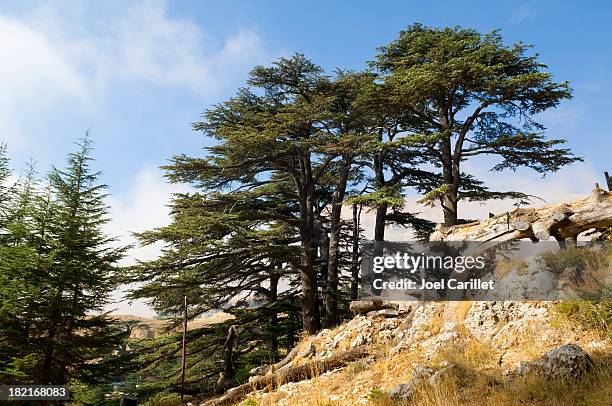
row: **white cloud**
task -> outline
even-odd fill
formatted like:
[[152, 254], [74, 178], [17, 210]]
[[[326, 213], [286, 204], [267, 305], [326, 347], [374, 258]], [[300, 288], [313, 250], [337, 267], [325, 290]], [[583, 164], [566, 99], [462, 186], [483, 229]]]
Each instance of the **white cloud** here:
[[[121, 265], [133, 265], [137, 260], [148, 260], [156, 258], [159, 254], [162, 246], [158, 244], [144, 247], [139, 246], [132, 233], [151, 229], [169, 224], [171, 220], [168, 204], [173, 194], [187, 192], [192, 190], [188, 185], [168, 184], [160, 170], [151, 165], [144, 167], [137, 173], [131, 186], [126, 193], [112, 196], [109, 199], [108, 203], [111, 207], [111, 216], [112, 220], [103, 230], [109, 235], [118, 237], [118, 245], [134, 244], [134, 248], [129, 250]], [[106, 310], [111, 310], [116, 314], [133, 314], [141, 316], [153, 316], [155, 312], [142, 300], [128, 302], [123, 299], [123, 295], [131, 287], [125, 286], [113, 293], [113, 303]]]
[[[111, 216], [112, 220], [106, 227], [104, 231], [111, 236], [117, 236], [121, 245], [135, 244], [137, 240], [132, 236], [132, 232], [138, 232], [164, 226], [171, 222], [169, 205], [173, 193], [182, 193], [192, 191], [191, 187], [185, 185], [168, 183], [161, 171], [151, 165], [143, 167], [136, 175], [132, 185], [125, 194], [110, 196], [108, 203], [111, 208]], [[123, 264], [132, 264], [136, 259], [147, 260], [155, 258], [159, 254], [160, 246], [149, 246], [145, 247], [136, 247], [130, 250]]]
[[538, 13], [533, 7], [533, 5], [525, 3], [521, 5], [514, 11], [510, 17], [510, 22], [515, 24], [519, 24], [526, 21], [535, 19]]
[[[0, 140], [5, 139], [11, 152], [20, 149], [27, 150], [35, 140], [43, 138], [35, 132], [50, 116], [67, 117], [78, 115], [98, 117], [108, 110], [109, 102], [127, 93], [125, 89], [176, 89], [197, 97], [211, 97], [242, 78], [254, 64], [267, 62], [271, 58], [256, 31], [243, 29], [221, 38], [207, 32], [190, 20], [170, 15], [165, 0], [109, 4], [105, 2], [39, 3], [22, 13], [0, 14], [0, 89]], [[158, 170], [152, 165], [139, 170], [128, 192], [111, 197], [112, 221], [105, 229], [110, 235], [119, 236], [121, 244], [135, 243], [131, 233], [165, 225], [170, 221], [168, 204], [171, 193], [189, 190], [184, 186], [169, 185]], [[133, 263], [135, 259], [152, 259], [159, 254], [160, 246], [132, 248], [122, 264]], [[131, 304], [120, 302], [118, 311], [150, 315], [150, 310], [142, 301]], [[116, 292], [115, 299], [120, 301], [122, 292]], [[60, 131], [52, 137], [63, 136]]]
[[0, 136], [12, 146], [22, 144], [24, 136], [21, 130], [22, 123], [38, 115], [60, 97], [71, 99], [82, 100], [86, 98], [86, 86], [84, 78], [58, 52], [54, 45], [43, 34], [32, 29], [21, 21], [0, 16], [0, 35], [3, 39], [0, 43], [0, 88]]
[[251, 30], [243, 30], [221, 39], [208, 34], [190, 20], [170, 16], [164, 1], [147, 1], [138, 3], [127, 3], [110, 7], [104, 3], [41, 4], [28, 10], [24, 15], [0, 15], [0, 57], [2, 61], [0, 65], [0, 133], [12, 146], [24, 146], [29, 121], [46, 113], [59, 112], [66, 114], [66, 103], [72, 103], [71, 115], [80, 108], [98, 109], [111, 92], [119, 92], [127, 86], [145, 86], [179, 88], [200, 96], [214, 94], [233, 82], [255, 64], [270, 59], [257, 33]]

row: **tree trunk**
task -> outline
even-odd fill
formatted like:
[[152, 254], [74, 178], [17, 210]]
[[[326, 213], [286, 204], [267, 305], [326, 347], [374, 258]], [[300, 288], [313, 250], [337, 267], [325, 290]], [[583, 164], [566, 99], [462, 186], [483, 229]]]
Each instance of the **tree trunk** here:
[[223, 372], [225, 380], [229, 380], [233, 378], [235, 374], [235, 365], [234, 352], [235, 348], [238, 344], [239, 338], [238, 325], [231, 325], [228, 332], [224, 346], [223, 352], [224, 364], [224, 370]]
[[459, 169], [458, 160], [455, 159], [452, 149], [451, 142], [452, 133], [449, 127], [449, 110], [443, 103], [439, 108], [439, 117], [442, 133], [442, 137], [440, 141], [442, 172], [444, 183], [447, 188], [441, 200], [444, 218], [444, 225], [449, 227], [457, 224], [458, 215], [457, 214], [457, 199], [459, 180]]
[[456, 193], [454, 196], [452, 191], [449, 191], [449, 193], [444, 195], [442, 204], [444, 217], [444, 225], [448, 227], [452, 226], [457, 224], [458, 217], [457, 212], [457, 200]]
[[325, 294], [325, 303], [327, 327], [333, 327], [337, 325], [339, 321], [338, 304], [338, 277], [339, 249], [341, 225], [341, 215], [342, 205], [345, 196], [351, 162], [350, 157], [344, 157], [340, 169], [338, 182], [333, 197], [330, 224], [329, 250], [327, 268], [327, 288]]
[[302, 234], [301, 252], [300, 254], [301, 284], [302, 291], [300, 296], [302, 311], [303, 330], [308, 334], [314, 334], [319, 330], [320, 326], [317, 293], [317, 278], [314, 266], [314, 250], [312, 237], [307, 231]]
[[[374, 235], [374, 240], [378, 242], [384, 241], [385, 228], [386, 224], [386, 217], [388, 208], [387, 205], [381, 205], [376, 207], [376, 215]], [[386, 152], [385, 149], [381, 149], [378, 153], [374, 155], [374, 174], [377, 189], [383, 188], [386, 185], [384, 169], [384, 157]], [[382, 128], [379, 133], [378, 139], [382, 142], [383, 137]]]
[[300, 257], [301, 285], [302, 291], [300, 296], [302, 311], [303, 331], [309, 335], [314, 334], [320, 329], [320, 322], [318, 302], [318, 296], [317, 277], [315, 268], [314, 217], [314, 185], [310, 158], [309, 153], [301, 155], [299, 160], [301, 177], [298, 189], [301, 192], [300, 207], [302, 222], [300, 229], [301, 244]]
[[[278, 333], [277, 329], [278, 323], [278, 316], [276, 308], [274, 308], [278, 299], [278, 284], [280, 277], [278, 274], [275, 273], [270, 276], [270, 282], [268, 302], [270, 307], [269, 312], [269, 325], [271, 329], [270, 338], [270, 349], [274, 357], [276, 357], [278, 352]], [[278, 266], [282, 268], [282, 265]]]
[[351, 300], [356, 300], [358, 295], [359, 273], [359, 255], [360, 219], [360, 209], [357, 205], [353, 205], [352, 240], [352, 255], [351, 278]]
[[229, 390], [224, 396], [204, 402], [202, 406], [218, 406], [233, 405], [239, 403], [250, 393], [254, 391], [268, 388], [268, 390], [273, 389], [285, 383], [305, 380], [319, 375], [327, 371], [344, 366], [348, 363], [367, 356], [369, 353], [365, 347], [358, 347], [327, 358], [317, 360], [291, 367], [277, 373], [256, 377], [249, 382]]
[[[383, 252], [383, 247], [386, 221], [387, 205], [381, 205], [376, 208], [375, 232], [374, 239], [374, 243], [373, 256], [376, 257], [382, 256]], [[372, 286], [371, 290], [371, 294], [377, 296], [381, 291]]]
[[388, 208], [387, 205], [381, 205], [376, 208], [376, 214], [375, 227], [374, 240], [380, 242], [384, 241], [386, 221], [386, 217]]

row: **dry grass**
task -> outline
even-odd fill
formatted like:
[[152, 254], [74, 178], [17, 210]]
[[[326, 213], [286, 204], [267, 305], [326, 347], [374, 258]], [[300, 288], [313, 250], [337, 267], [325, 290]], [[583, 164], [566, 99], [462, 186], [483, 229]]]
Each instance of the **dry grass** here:
[[[381, 347], [377, 349], [377, 360], [371, 364], [366, 360], [357, 361], [343, 370], [313, 378], [300, 392], [286, 399], [287, 404], [304, 404], [306, 398], [311, 405], [332, 406], [354, 405], [367, 393], [368, 403], [374, 406], [396, 406], [505, 405], [548, 405], [552, 406], [571, 405], [609, 405], [612, 398], [612, 356], [609, 352], [592, 354], [595, 364], [594, 372], [586, 378], [574, 384], [545, 380], [537, 376], [520, 377], [503, 375], [497, 364], [500, 354], [475, 340], [469, 340], [442, 351], [428, 364], [419, 353], [413, 352], [388, 356], [388, 348]], [[436, 366], [451, 364], [455, 365], [450, 374], [434, 387], [424, 383], [416, 388], [414, 397], [410, 400], [401, 402], [390, 399], [386, 393], [397, 384], [409, 382], [414, 364]], [[544, 353], [544, 348], [535, 336], [527, 336], [521, 347], [524, 359], [536, 359]], [[258, 403], [258, 405], [271, 405], [277, 403]], [[353, 393], [354, 388], [359, 388], [358, 393]]]
[[433, 317], [432, 317], [427, 326], [426, 329], [428, 331], [433, 335], [438, 334], [440, 331], [444, 321], [442, 315], [443, 314], [437, 314]]
[[483, 344], [473, 339], [468, 339], [450, 347], [442, 350], [438, 352], [431, 362], [433, 366], [441, 366], [451, 364], [459, 366], [465, 369], [484, 369], [492, 367], [497, 363], [500, 354], [494, 350], [489, 346]]
[[[499, 371], [493, 370], [471, 369], [463, 365], [477, 362], [476, 358], [464, 359], [463, 364], [453, 368], [452, 372], [436, 386], [431, 386], [425, 382], [416, 387], [413, 397], [406, 401], [394, 401], [382, 392], [371, 400], [373, 406], [427, 406], [484, 405], [497, 406], [520, 405], [536, 406], [537, 405], [552, 406], [585, 405], [583, 406], [609, 405], [612, 398], [612, 361], [609, 354], [594, 354], [595, 365], [593, 373], [579, 381], [571, 383], [544, 379], [535, 375], [523, 377], [504, 377]], [[454, 361], [462, 357], [453, 357]]]
[[503, 385], [491, 394], [490, 405], [548, 405], [552, 406], [571, 405], [610, 405], [612, 397], [612, 360], [610, 354], [593, 354], [595, 365], [593, 373], [581, 380], [570, 384], [566, 382], [549, 380], [544, 380], [536, 376], [520, 377], [505, 381]]
[[468, 301], [463, 301], [458, 303], [456, 308], [455, 311], [456, 315], [456, 319], [459, 321], [463, 321], [466, 317], [473, 303], [474, 302]]
[[[457, 323], [456, 330], [461, 338], [459, 343], [440, 351], [430, 360], [425, 359], [425, 349], [406, 351], [397, 354], [390, 351], [394, 344], [390, 342], [372, 344], [373, 359], [361, 359], [342, 369], [319, 375], [294, 387], [287, 393], [278, 390], [263, 397], [257, 397], [257, 406], [270, 406], [278, 404], [280, 400], [287, 405], [344, 406], [363, 404], [364, 400], [371, 406], [413, 406], [488, 405], [495, 406], [510, 405], [547, 406], [578, 405], [591, 406], [612, 404], [612, 342], [604, 345], [599, 353], [589, 350], [595, 363], [594, 373], [577, 382], [570, 383], [546, 380], [537, 376], [520, 377], [513, 374], [505, 375], [502, 370], [501, 361], [504, 354], [504, 364], [511, 367], [515, 361], [538, 359], [552, 347], [558, 345], [557, 340], [550, 341], [550, 336], [559, 336], [559, 342], [573, 338], [581, 345], [592, 342], [601, 342], [601, 334], [591, 329], [579, 327], [571, 319], [559, 317], [549, 324], [529, 326], [519, 332], [510, 354], [495, 350], [488, 344], [483, 344], [472, 337], [462, 323], [471, 307], [471, 302], [456, 303], [448, 312], [433, 317], [426, 328], [433, 334], [437, 334], [449, 316]], [[438, 368], [450, 364], [454, 365], [450, 373], [435, 387], [425, 382], [416, 388], [415, 394], [410, 400], [398, 401], [390, 399], [387, 393], [397, 384], [409, 382], [416, 364]], [[548, 339], [544, 340], [542, 328], [546, 329]]]
[[497, 262], [494, 272], [495, 276], [499, 278], [502, 278], [509, 273], [515, 270], [520, 274], [524, 274], [528, 267], [527, 263], [522, 259], [506, 259], [501, 261]]

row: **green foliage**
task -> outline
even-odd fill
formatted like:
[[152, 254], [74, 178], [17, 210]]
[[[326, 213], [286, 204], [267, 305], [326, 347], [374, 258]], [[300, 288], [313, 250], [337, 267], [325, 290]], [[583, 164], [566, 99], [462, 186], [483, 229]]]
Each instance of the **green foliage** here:
[[505, 45], [498, 31], [486, 34], [460, 27], [439, 29], [413, 24], [403, 31], [396, 40], [381, 48], [377, 58], [370, 65], [380, 73], [386, 95], [384, 103], [405, 114], [400, 125], [407, 134], [411, 145], [423, 156], [441, 170], [441, 177], [425, 197], [426, 202], [437, 198], [444, 205], [446, 226], [457, 223], [457, 201], [461, 198], [480, 200], [499, 197], [524, 199], [525, 195], [516, 192], [492, 193], [480, 185], [474, 189], [469, 187], [460, 171], [461, 162], [479, 155], [492, 155], [498, 159], [491, 169], [496, 171], [528, 167], [544, 175], [581, 159], [572, 155], [569, 149], [559, 147], [565, 141], [556, 139], [546, 140], [543, 135], [544, 127], [534, 119], [538, 113], [557, 106], [561, 101], [571, 98], [571, 90], [567, 82], [555, 82], [551, 74], [535, 55], [528, 54], [530, 47], [522, 43]]
[[563, 250], [546, 252], [542, 256], [546, 264], [552, 271], [560, 274], [567, 270], [578, 271], [581, 290], [577, 292], [579, 300], [563, 300], [556, 304], [556, 309], [558, 313], [588, 329], [596, 330], [608, 337], [612, 337], [612, 287], [607, 276], [611, 270], [612, 248], [608, 242], [592, 247], [569, 247]]
[[377, 402], [385, 401], [390, 399], [387, 393], [381, 389], [375, 388], [370, 391], [367, 396], [368, 401], [376, 403]]
[[248, 398], [241, 403], [241, 406], [257, 406], [257, 402], [254, 399]]
[[568, 300], [559, 302], [556, 306], [556, 310], [562, 315], [586, 328], [599, 331], [608, 338], [612, 338], [612, 299], [605, 299], [598, 301], [576, 300]]
[[107, 406], [120, 404], [118, 400], [106, 400], [104, 395], [111, 392], [111, 385], [87, 385], [80, 383], [76, 383], [70, 386], [70, 397], [71, 399], [68, 405], [80, 406], [91, 405], [99, 406], [103, 405]]
[[39, 188], [32, 165], [22, 181], [12, 189], [7, 207], [2, 211], [7, 222], [3, 223], [0, 244], [0, 377], [5, 383], [43, 383], [64, 384], [76, 382], [92, 383], [107, 379], [112, 373], [111, 354], [120, 341], [123, 333], [107, 315], [100, 313], [116, 283], [114, 276], [117, 261], [122, 257], [123, 249], [112, 248], [113, 239], [102, 233], [102, 227], [108, 220], [103, 185], [97, 185], [97, 174], [89, 169], [91, 141], [86, 137], [79, 145], [79, 151], [68, 155], [66, 170], [52, 169], [44, 189]]
[[[250, 367], [275, 361], [284, 350], [292, 347], [301, 328], [308, 334], [336, 324], [348, 311], [349, 292], [358, 288], [359, 245], [362, 241], [358, 215], [353, 224], [341, 218], [342, 206], [368, 207], [376, 211], [376, 240], [381, 240], [388, 224], [411, 227], [419, 239], [426, 239], [435, 226], [405, 207], [406, 187], [423, 195], [422, 204], [442, 203], [446, 225], [458, 224], [457, 202], [511, 198], [522, 204], [533, 197], [517, 191], [491, 191], [483, 182], [461, 171], [462, 162], [479, 155], [494, 156], [494, 171], [527, 167], [545, 175], [580, 159], [562, 146], [563, 140], [545, 138], [537, 115], [572, 97], [568, 83], [556, 81], [525, 43], [506, 45], [498, 32], [483, 34], [459, 27], [437, 29], [415, 24], [400, 33], [397, 39], [381, 49], [368, 72], [337, 71], [331, 76], [301, 53], [252, 69], [247, 85], [231, 98], [206, 110], [193, 128], [215, 141], [204, 157], [176, 155], [165, 168], [169, 181], [190, 183], [196, 191], [173, 196], [170, 225], [135, 234], [143, 245], [163, 244], [161, 256], [118, 272], [117, 264], [125, 250], [101, 230], [108, 221], [105, 188], [91, 168], [91, 141], [86, 137], [68, 157], [65, 169], [53, 169], [41, 183], [32, 165], [23, 181], [13, 186], [5, 146], [0, 144], [0, 380], [5, 383], [71, 383], [77, 404], [98, 404], [110, 378], [137, 382], [140, 399], [151, 405], [177, 404], [182, 336], [178, 332], [185, 296], [189, 304], [188, 319], [222, 309], [233, 319], [188, 331], [186, 380], [190, 391], [210, 395], [228, 386], [247, 382]], [[138, 284], [129, 298], [148, 300], [157, 312], [170, 320], [166, 334], [151, 340], [127, 340], [131, 325], [116, 322], [101, 311], [119, 282]], [[609, 330], [610, 308], [605, 302], [566, 303], [559, 311], [590, 326]], [[588, 257], [569, 251], [546, 258], [550, 267], [561, 273], [567, 266], [600, 269], [603, 257]], [[382, 401], [385, 393], [374, 389], [368, 399]]]
[[593, 272], [606, 271], [610, 269], [610, 258], [612, 258], [612, 244], [604, 244], [594, 249], [588, 247], [568, 247], [562, 250], [547, 251], [541, 255], [546, 265], [554, 272], [561, 273], [568, 268], [579, 268]]
[[[187, 377], [205, 393], [217, 380], [237, 384], [246, 380], [249, 367], [276, 359], [279, 348], [291, 347], [301, 321], [304, 332], [314, 333], [323, 325], [337, 323], [339, 310], [346, 309], [350, 282], [356, 287], [360, 237], [359, 221], [349, 225], [339, 214], [343, 204], [376, 210], [376, 239], [381, 239], [389, 223], [410, 227], [424, 240], [435, 226], [405, 208], [406, 187], [424, 195], [423, 203], [443, 203], [447, 226], [463, 221], [457, 217], [457, 202], [512, 198], [521, 204], [533, 197], [516, 191], [492, 191], [481, 181], [461, 171], [461, 163], [477, 155], [495, 155], [494, 170], [528, 167], [545, 174], [577, 160], [558, 140], [546, 140], [534, 116], [571, 97], [571, 90], [566, 82], [557, 83], [524, 44], [505, 45], [497, 32], [486, 34], [463, 28], [436, 29], [414, 24], [381, 51], [368, 72], [339, 71], [331, 75], [300, 53], [251, 70], [247, 88], [239, 89], [233, 97], [206, 110], [193, 128], [215, 141], [204, 156], [176, 155], [165, 168], [169, 181], [191, 183], [196, 192], [173, 197], [171, 225], [137, 234], [142, 244], [162, 243], [165, 248], [160, 258], [138, 264], [126, 274], [125, 282], [139, 283], [130, 298], [150, 300], [158, 313], [179, 319], [185, 294], [190, 304], [189, 318], [220, 308], [236, 317], [230, 321], [189, 332]], [[155, 382], [143, 386], [142, 392], [176, 391], [180, 336], [172, 333], [166, 337], [133, 345], [136, 365]], [[228, 357], [226, 337], [232, 324], [241, 334], [233, 343], [236, 358]]]
[[405, 203], [403, 194], [400, 185], [398, 184], [391, 186], [384, 186], [370, 193], [353, 196], [345, 201], [349, 206], [354, 204], [361, 205], [368, 207], [376, 207], [385, 206], [400, 210], [403, 208]]

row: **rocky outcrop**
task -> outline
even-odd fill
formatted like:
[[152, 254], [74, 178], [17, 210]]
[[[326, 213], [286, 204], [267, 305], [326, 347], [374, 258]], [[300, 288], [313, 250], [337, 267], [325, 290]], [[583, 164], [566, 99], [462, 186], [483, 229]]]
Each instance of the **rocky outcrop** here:
[[411, 380], [409, 382], [396, 385], [389, 393], [389, 398], [396, 400], [408, 400], [412, 396], [416, 386], [423, 384], [427, 380], [431, 378], [435, 373], [434, 369], [428, 367], [424, 367], [419, 365], [415, 365], [413, 369], [412, 376]]
[[544, 302], [491, 301], [484, 302], [476, 302], [472, 305], [467, 313], [463, 323], [471, 335], [480, 341], [491, 342], [497, 347], [498, 343], [500, 348], [507, 347], [511, 341], [511, 336], [518, 335], [518, 330], [525, 329], [529, 324], [542, 323], [546, 322], [550, 306]]
[[537, 374], [550, 379], [573, 380], [577, 380], [581, 378], [592, 369], [593, 363], [589, 355], [579, 346], [575, 344], [567, 344], [548, 351], [541, 359], [534, 361], [521, 362], [517, 368], [517, 373], [520, 375]]
[[361, 315], [366, 314], [373, 311], [386, 310], [399, 310], [399, 304], [382, 300], [377, 298], [370, 300], [360, 300], [352, 301], [349, 308], [351, 312], [355, 315]]
[[[604, 340], [598, 341], [588, 337], [577, 327], [565, 326], [561, 330], [551, 323], [554, 302], [518, 302], [491, 301], [487, 302], [420, 302], [404, 303], [397, 307], [369, 310], [335, 329], [328, 329], [307, 338], [296, 347], [280, 365], [262, 369], [263, 374], [252, 378], [251, 382], [227, 393], [224, 402], [209, 405], [222, 404], [226, 401], [251, 397], [258, 403], [283, 406], [298, 404], [314, 397], [319, 401], [342, 405], [368, 405], [370, 393], [381, 393], [393, 399], [405, 402], [423, 389], [428, 390], [444, 382], [465, 382], [465, 376], [475, 376], [474, 365], [466, 366], [461, 362], [462, 351], [467, 348], [479, 357], [478, 366], [488, 378], [489, 371], [497, 371], [491, 382], [499, 382], [501, 375], [513, 380], [518, 375], [534, 373], [553, 379], [576, 379], [591, 371], [592, 363], [586, 351], [609, 351], [610, 343]], [[533, 354], [546, 354], [532, 362]], [[480, 356], [481, 349], [488, 354], [486, 359]]]

